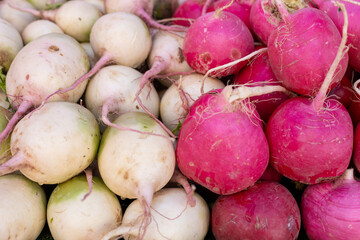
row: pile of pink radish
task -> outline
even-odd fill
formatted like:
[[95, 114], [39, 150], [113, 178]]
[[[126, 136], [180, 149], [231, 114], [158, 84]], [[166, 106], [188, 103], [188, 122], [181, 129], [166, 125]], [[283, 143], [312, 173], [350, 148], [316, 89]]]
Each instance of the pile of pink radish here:
[[359, 239], [360, 229], [360, 136], [360, 0], [60, 0], [2, 0], [0, 7], [0, 239], [19, 240], [112, 240], [116, 239], [159, 240], [296, 240]]

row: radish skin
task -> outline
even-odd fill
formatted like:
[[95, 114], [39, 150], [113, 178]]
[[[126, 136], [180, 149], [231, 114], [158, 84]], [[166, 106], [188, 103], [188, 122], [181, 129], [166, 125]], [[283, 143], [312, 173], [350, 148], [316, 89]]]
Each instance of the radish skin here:
[[23, 40], [25, 44], [26, 44], [39, 37], [49, 33], [64, 33], [59, 26], [52, 22], [47, 20], [37, 20], [32, 22], [26, 26], [21, 34]]
[[85, 240], [97, 240], [102, 238], [106, 233], [120, 225], [122, 217], [122, 210], [119, 201], [114, 193], [107, 188], [101, 179], [97, 177], [93, 177], [93, 189], [90, 195], [83, 201], [83, 196], [88, 192], [88, 185], [85, 176], [80, 175], [58, 185], [53, 191], [49, 199], [47, 210], [47, 222], [49, 226], [52, 237], [56, 240], [66, 240], [70, 239]]
[[25, 0], [3, 0], [0, 4], [0, 18], [4, 19], [10, 23], [16, 28], [19, 33], [21, 33], [26, 26], [33, 21], [36, 20], [36, 17], [29, 13], [24, 12], [14, 9], [7, 4], [10, 4], [15, 5], [18, 7], [32, 9], [34, 10], [34, 8], [30, 3]]
[[10, 175], [0, 177], [0, 196], [1, 194], [0, 203], [0, 235], [2, 239], [17, 240], [35, 240], [40, 234], [46, 222], [46, 198], [44, 190], [40, 186], [21, 175], [12, 174]]

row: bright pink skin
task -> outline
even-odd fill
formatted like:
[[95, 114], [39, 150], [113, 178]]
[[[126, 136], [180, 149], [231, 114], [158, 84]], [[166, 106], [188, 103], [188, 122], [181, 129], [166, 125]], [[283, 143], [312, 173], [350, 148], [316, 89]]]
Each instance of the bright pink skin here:
[[249, 23], [251, 27], [252, 30], [260, 41], [266, 45], [267, 45], [268, 40], [271, 33], [275, 30], [278, 25], [280, 20], [273, 17], [268, 13], [264, 11], [263, 5], [266, 9], [272, 7], [271, 1], [267, 0], [256, 0], [254, 4], [252, 6], [250, 12], [249, 19]]
[[[296, 11], [287, 17], [270, 36], [268, 43], [268, 53], [271, 66], [276, 77], [287, 89], [306, 96], [315, 96], [317, 93], [329, 70], [331, 65], [334, 60], [341, 41], [341, 34], [328, 16], [320, 10], [313, 8], [304, 8]], [[348, 63], [348, 55], [345, 54], [338, 66], [334, 75], [332, 84], [329, 89], [333, 88], [340, 82], [346, 71]], [[326, 49], [326, 51], [320, 51], [320, 49]]]
[[288, 100], [278, 107], [270, 118], [266, 126], [266, 135], [269, 143], [271, 155], [270, 162], [275, 169], [283, 175], [295, 181], [307, 184], [313, 184], [332, 179], [342, 174], [348, 166], [351, 158], [353, 147], [353, 127], [349, 113], [341, 103], [333, 99], [326, 99], [321, 110], [314, 110], [311, 100], [303, 97], [296, 97]]
[[302, 219], [304, 227], [309, 239], [314, 240], [325, 240], [334, 239], [338, 240], [359, 239], [360, 231], [360, 183], [354, 179], [345, 179], [339, 178], [333, 182], [323, 183], [310, 186], [306, 188], [302, 197], [301, 206]]
[[[254, 51], [254, 41], [249, 30], [243, 22], [236, 15], [223, 11], [219, 13], [211, 12], [206, 14], [198, 18], [189, 28], [184, 40], [183, 50], [184, 56], [189, 66], [199, 73], [204, 74], [211, 69], [231, 62], [244, 57]], [[215, 77], [222, 77], [227, 76], [239, 71], [242, 67], [246, 65], [247, 61], [243, 61], [231, 67], [213, 72], [210, 76]]]
[[352, 100], [351, 100], [353, 93], [352, 86], [350, 81], [348, 77], [345, 75], [339, 84], [332, 89], [332, 91], [330, 91], [329, 96], [330, 97], [335, 99], [342, 103], [345, 107], [348, 107], [351, 103]]
[[355, 165], [357, 170], [360, 172], [360, 124], [357, 124], [355, 129], [354, 136], [354, 142], [353, 157], [353, 161]]
[[[345, 5], [348, 16], [348, 38], [347, 44], [354, 47], [350, 47], [348, 52], [349, 56], [349, 64], [353, 66], [356, 71], [360, 72], [360, 25], [358, 22], [360, 18], [360, 6], [355, 4], [340, 0], [339, 2], [343, 3]], [[333, 21], [341, 33], [342, 31], [344, 21], [344, 17], [342, 11], [338, 11], [338, 7], [334, 5], [333, 1], [325, 0], [313, 0], [318, 5], [320, 10], [324, 11]], [[359, 4], [360, 4], [360, 0], [353, 0]]]
[[[223, 10], [232, 13], [240, 18], [246, 25], [250, 30], [250, 20], [249, 22], [250, 12], [251, 6], [245, 3], [241, 3], [240, 1], [234, 1], [231, 6]], [[221, 1], [217, 1], [214, 5], [214, 8], [217, 9], [221, 8], [230, 4], [232, 0], [219, 0]]]
[[[203, 8], [205, 1], [203, 0], [186, 0], [185, 2], [178, 7], [173, 15], [174, 18], [183, 18], [196, 19], [202, 15]], [[173, 22], [175, 23], [174, 24], [188, 27], [192, 24], [188, 21], [181, 20], [177, 20]], [[208, 8], [207, 11], [208, 12], [214, 9], [212, 8]]]
[[256, 183], [244, 191], [228, 196], [220, 196], [216, 201], [212, 209], [211, 224], [213, 234], [217, 240], [236, 240], [240, 239], [255, 240], [296, 240], [299, 233], [301, 221], [300, 211], [296, 201], [290, 192], [283, 186], [276, 182], [265, 182]]
[[266, 169], [264, 173], [261, 177], [260, 180], [265, 181], [281, 182], [279, 181], [282, 179], [282, 175], [279, 173], [269, 164]]
[[[234, 85], [250, 83], [252, 87], [253, 86], [278, 85], [280, 85], [275, 76], [271, 68], [269, 61], [267, 52], [264, 52], [256, 57], [236, 74], [234, 76]], [[257, 110], [261, 118], [265, 122], [267, 122], [273, 112], [279, 105], [289, 98], [289, 96], [281, 91], [252, 97], [251, 96], [250, 101], [255, 104]]]
[[267, 141], [261, 123], [258, 119], [256, 111], [250, 112], [244, 112], [244, 105], [249, 106], [248, 102], [241, 102], [237, 101], [230, 104], [223, 94], [215, 92], [202, 95], [192, 106], [189, 113], [183, 123], [179, 135], [176, 152], [178, 167], [185, 176], [208, 189], [216, 194], [227, 195], [241, 191], [254, 184], [263, 174], [267, 166], [269, 159], [269, 150]]

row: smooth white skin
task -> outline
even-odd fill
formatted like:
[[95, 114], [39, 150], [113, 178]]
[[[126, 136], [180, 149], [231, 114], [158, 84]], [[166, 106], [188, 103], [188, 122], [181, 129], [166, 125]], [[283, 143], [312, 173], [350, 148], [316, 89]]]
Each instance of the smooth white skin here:
[[81, 43], [82, 48], [83, 47], [87, 54], [89, 58], [91, 68], [95, 65], [98, 60], [98, 58], [95, 54], [89, 42], [85, 42]]
[[31, 22], [37, 19], [36, 18], [36, 17], [29, 13], [26, 13], [15, 9], [10, 7], [7, 3], [10, 3], [14, 5], [22, 8], [26, 8], [35, 9], [30, 3], [25, 0], [3, 0], [0, 4], [0, 18], [7, 20], [10, 23], [16, 28], [19, 33], [21, 33], [26, 26], [27, 25]]
[[[117, 65], [112, 65], [103, 68], [92, 78], [87, 87], [85, 94], [85, 103], [87, 108], [96, 116], [99, 121], [101, 121], [101, 115], [102, 107], [107, 99], [111, 98], [111, 105], [112, 113], [108, 115], [110, 121], [115, 120], [120, 115], [127, 112], [134, 111], [145, 112], [139, 105], [137, 101], [134, 101], [136, 93], [137, 92], [141, 81], [142, 75], [139, 71], [129, 67]], [[156, 90], [152, 84], [146, 84], [139, 97], [146, 108], [156, 116], [159, 116], [160, 100]]]
[[0, 18], [0, 66], [2, 66], [6, 72], [9, 68], [11, 63], [15, 57], [18, 52], [20, 51], [23, 46], [23, 42], [21, 37], [19, 33], [15, 28], [15, 27], [5, 20]]
[[[174, 84], [166, 90], [161, 100], [160, 105], [160, 113], [162, 121], [167, 127], [171, 130], [175, 129], [179, 123], [182, 123], [186, 116], [188, 112], [184, 109], [182, 100], [180, 95], [180, 91], [179, 87], [184, 91], [187, 100], [190, 108], [193, 103], [196, 100], [201, 96], [201, 88], [204, 75], [198, 74], [191, 74], [182, 76], [180, 81], [176, 82], [181, 86], [178, 87]], [[225, 87], [224, 83], [218, 79], [207, 77], [204, 83], [204, 93], [214, 89], [220, 89]]]
[[46, 198], [44, 190], [37, 184], [29, 180], [21, 175], [12, 174], [0, 177], [0, 223], [0, 233], [1, 239], [18, 240], [35, 240], [40, 234], [45, 224], [46, 218]]
[[81, 0], [89, 3], [90, 3], [97, 7], [102, 13], [106, 13], [105, 12], [104, 0]]
[[[151, 69], [155, 61], [158, 61], [159, 57], [165, 62], [169, 64], [160, 74], [167, 74], [181, 72], [188, 72], [192, 70], [192, 69], [188, 64], [184, 58], [182, 50], [183, 48], [183, 44], [185, 33], [175, 33], [164, 31], [158, 31], [153, 37], [153, 42], [152, 46], [151, 51], [147, 60], [148, 65]], [[162, 84], [168, 87], [173, 83], [167, 79], [158, 79]], [[180, 76], [172, 76], [172, 78], [176, 79]]]
[[64, 4], [60, 7], [56, 13], [55, 20], [56, 24], [67, 34], [73, 37], [80, 42], [89, 42], [90, 38], [90, 32], [95, 22], [103, 15], [101, 11], [96, 7], [92, 4], [88, 3], [84, 1], [80, 1], [72, 0], [74, 1], [69, 1]]
[[[190, 239], [195, 240], [203, 240], [208, 232], [210, 217], [210, 212], [206, 202], [199, 194], [195, 193], [193, 196], [196, 202], [195, 207], [190, 207], [187, 203], [187, 196], [184, 190], [180, 188], [164, 188], [154, 194], [152, 205], [151, 214], [153, 218], [150, 224], [147, 228], [146, 233], [143, 239], [146, 240], [153, 239], [164, 240], [168, 239], [175, 240], [186, 240]], [[130, 204], [126, 210], [123, 217], [123, 226], [130, 225], [137, 221], [139, 222], [143, 213], [143, 209], [138, 200], [136, 200]], [[138, 231], [138, 225], [136, 225], [129, 234], [129, 238], [125, 239], [133, 240], [137, 239]]]
[[114, 63], [130, 67], [135, 68], [145, 61], [150, 51], [152, 42], [151, 36], [148, 28], [144, 22], [138, 17], [133, 14], [124, 12], [117, 12], [104, 15], [95, 22], [90, 35], [90, 43], [94, 51], [98, 56], [102, 56], [105, 54], [109, 54]]
[[37, 38], [47, 34], [50, 33], [64, 33], [59, 26], [52, 22], [48, 20], [37, 20], [32, 22], [26, 26], [21, 34], [23, 40], [25, 44], [26, 44]]
[[53, 9], [66, 2], [66, 0], [26, 0], [30, 3], [37, 9], [40, 10], [48, 10]]
[[98, 165], [101, 176], [107, 186], [116, 194], [124, 198], [137, 198], [145, 195], [146, 201], [152, 201], [148, 197], [165, 186], [169, 181], [173, 174], [175, 166], [175, 152], [173, 144], [170, 138], [151, 135], [150, 133], [160, 134], [164, 136], [168, 136], [164, 129], [152, 118], [145, 113], [137, 112], [129, 112], [121, 115], [113, 122], [120, 126], [138, 130], [145, 133], [139, 133], [127, 130], [120, 130], [110, 127], [105, 131], [102, 138], [98, 155]]
[[122, 217], [122, 212], [120, 204], [115, 194], [110, 191], [104, 184], [100, 178], [93, 177], [93, 189], [90, 195], [83, 201], [83, 197], [89, 191], [87, 182], [85, 176], [80, 175], [57, 186], [52, 193], [50, 197], [47, 209], [47, 221], [52, 237], [56, 240], [67, 240], [71, 239], [82, 240], [97, 240], [102, 238], [106, 233], [120, 225]]
[[105, 9], [106, 13], [121, 12], [137, 13], [136, 12], [137, 8], [142, 8], [151, 16], [153, 11], [154, 5], [154, 0], [104, 0], [105, 4]]
[[10, 145], [12, 155], [18, 154], [22, 157], [25, 164], [20, 170], [26, 177], [40, 184], [55, 184], [63, 182], [80, 173], [88, 167], [95, 157], [98, 146], [100, 135], [98, 124], [96, 119], [90, 111], [84, 107], [78, 104], [65, 102], [49, 102], [39, 109], [21, 119], [15, 127], [11, 137]]
[[[7, 74], [6, 83], [6, 87], [10, 102], [12, 106], [18, 106], [23, 99], [31, 102], [36, 106], [40, 105], [45, 98], [56, 91], [71, 86], [74, 82], [88, 71], [90, 66], [88, 57], [85, 51], [78, 42], [66, 34], [54, 33], [50, 33], [36, 39], [25, 46], [20, 50], [13, 61]], [[48, 101], [62, 101], [77, 102], [85, 90], [87, 79], [74, 89], [64, 94], [57, 94], [51, 97]]]

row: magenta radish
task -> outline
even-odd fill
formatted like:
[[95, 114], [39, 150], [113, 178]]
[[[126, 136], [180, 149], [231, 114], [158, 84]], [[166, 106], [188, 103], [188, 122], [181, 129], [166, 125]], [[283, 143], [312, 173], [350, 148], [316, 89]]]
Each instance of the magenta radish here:
[[360, 223], [360, 209], [359, 205], [360, 195], [360, 184], [358, 180], [354, 179], [353, 169], [347, 169], [341, 177], [332, 182], [316, 184], [317, 185], [308, 186], [304, 191], [301, 202], [301, 208], [303, 224], [309, 239], [314, 240], [336, 239], [340, 240], [353, 239], [357, 239], [359, 235]]
[[24, 0], [4, 0], [0, 2], [0, 18], [5, 20], [12, 24], [15, 27], [20, 34], [26, 26], [31, 22], [37, 19], [36, 18], [36, 17], [29, 13], [27, 13], [11, 8], [8, 4], [16, 5], [17, 7], [24, 8], [34, 9], [34, 8], [28, 1]]
[[[6, 90], [9, 97], [10, 103], [17, 111], [11, 119], [7, 127], [0, 135], [0, 143], [10, 133], [17, 121], [33, 107], [39, 106], [49, 94], [59, 89], [64, 88], [72, 84], [75, 80], [88, 71], [89, 67], [89, 61], [85, 51], [76, 40], [65, 34], [51, 33], [43, 36], [34, 40], [21, 49], [16, 56], [11, 65], [6, 77]], [[51, 101], [62, 101], [77, 102], [83, 93], [88, 81], [84, 81], [71, 91], [65, 94], [53, 96], [47, 100]]]
[[[183, 50], [184, 56], [189, 65], [197, 72], [204, 74], [211, 69], [237, 60], [253, 52], [254, 48], [254, 41], [250, 32], [246, 26], [238, 17], [231, 13], [219, 10], [217, 11], [208, 13], [198, 18], [189, 28], [185, 36]], [[219, 70], [212, 72], [210, 76], [215, 77], [221, 77], [229, 75], [239, 71], [247, 62], [243, 61], [229, 68]]]
[[[184, 38], [185, 34], [179, 33], [175, 33], [167, 31], [159, 31], [153, 35], [153, 42], [151, 50], [147, 60], [148, 66], [151, 68], [144, 75], [142, 86], [149, 80], [159, 74], [164, 75], [172, 75], [171, 77], [177, 79], [181, 73], [189, 72], [192, 70], [185, 60], [183, 54], [183, 46]], [[162, 78], [157, 78], [161, 83], [166, 86], [170, 86], [172, 82], [166, 79]], [[180, 73], [176, 76], [172, 76], [177, 73]]]
[[279, 86], [253, 87], [239, 87], [232, 90], [232, 86], [227, 86], [221, 91], [211, 91], [201, 96], [192, 106], [189, 113], [185, 119], [180, 130], [176, 152], [178, 167], [185, 176], [210, 190], [215, 193], [223, 195], [229, 195], [243, 190], [252, 185], [262, 176], [269, 162], [269, 147], [258, 115], [252, 104], [245, 99], [251, 96], [276, 91], [283, 88]]
[[21, 35], [24, 42], [26, 44], [39, 37], [49, 33], [64, 33], [59, 26], [52, 22], [48, 20], [35, 20], [26, 26], [22, 32]]
[[350, 79], [345, 75], [342, 79], [340, 83], [331, 90], [328, 95], [331, 97], [336, 99], [343, 104], [346, 108], [350, 105], [352, 101], [351, 99], [354, 93], [353, 94], [352, 85]]
[[[108, 118], [108, 121], [113, 121], [121, 114], [132, 111], [136, 111], [145, 112], [143, 110], [135, 99], [143, 74], [133, 68], [117, 65], [110, 65], [112, 66], [107, 66], [102, 69], [92, 78], [87, 87], [85, 94], [85, 105], [97, 118], [100, 123], [102, 118]], [[160, 101], [159, 97], [154, 86], [150, 83], [142, 92], [139, 97], [142, 102], [144, 102], [144, 106], [155, 116], [159, 116]], [[101, 123], [101, 131], [105, 130], [105, 125]]]
[[198, 99], [201, 95], [201, 88], [204, 80], [204, 93], [214, 89], [220, 89], [225, 87], [224, 83], [218, 79], [208, 77], [203, 80], [203, 75], [194, 73], [189, 75], [182, 76], [178, 82], [174, 84], [166, 90], [160, 102], [160, 113], [162, 121], [168, 129], [174, 131], [177, 135], [179, 130], [175, 129], [181, 125], [194, 101]]
[[2, 239], [33, 240], [37, 239], [45, 225], [46, 219], [46, 198], [44, 190], [40, 186], [21, 175], [13, 174], [0, 177], [0, 213], [1, 211], [0, 220], [0, 235]]
[[[248, 4], [242, 1], [234, 1], [233, 3], [230, 2], [233, 0], [221, 0], [214, 3], [214, 9], [216, 10], [226, 6], [228, 5], [230, 6], [226, 8], [223, 10], [232, 13], [237, 16], [244, 22], [246, 26], [250, 29], [250, 20], [249, 22], [250, 15], [251, 5]], [[229, 5], [230, 3], [232, 4], [230, 5]]]
[[39, 109], [29, 114], [19, 121], [12, 133], [10, 143], [12, 158], [1, 165], [0, 166], [0, 175], [2, 175], [19, 170], [28, 178], [40, 184], [55, 184], [60, 183], [69, 179], [80, 173], [88, 167], [95, 157], [98, 147], [100, 136], [98, 123], [92, 113], [84, 107], [74, 103], [64, 102], [49, 102]]
[[96, 177], [92, 178], [93, 184], [93, 189], [90, 195], [84, 201], [83, 198], [88, 191], [88, 185], [85, 176], [80, 175], [58, 185], [51, 193], [47, 207], [47, 221], [52, 237], [56, 240], [80, 239], [96, 240], [100, 239], [108, 232], [116, 228], [120, 225], [122, 218], [122, 210], [118, 199], [115, 194], [108, 189], [100, 178]]
[[[353, 127], [350, 116], [344, 106], [336, 100], [325, 97], [337, 68], [346, 50], [346, 25], [343, 31], [343, 37], [335, 59], [315, 98], [311, 99], [303, 97], [296, 97], [288, 100], [278, 107], [269, 120], [266, 126], [266, 133], [270, 148], [271, 155], [270, 160], [273, 167], [283, 175], [295, 181], [307, 184], [313, 184], [325, 181], [329, 181], [341, 175], [347, 168], [351, 158], [353, 147]], [[344, 5], [340, 5], [343, 10], [345, 10]]]
[[174, 20], [175, 18], [174, 24], [180, 25], [188, 27], [199, 17], [202, 15], [202, 11], [204, 6], [205, 0], [186, 0], [177, 8], [173, 15]]
[[156, 28], [156, 29], [168, 31], [168, 30], [173, 31], [185, 31], [186, 29], [181, 27], [175, 26], [169, 26], [163, 25], [155, 21], [151, 17], [153, 13], [154, 5], [155, 0], [105, 0], [105, 9], [106, 13], [122, 12], [126, 12], [134, 14], [139, 17], [150, 27]]
[[282, 178], [282, 175], [278, 172], [269, 164], [266, 169], [262, 176], [261, 175], [260, 181], [269, 181], [280, 182]]
[[[271, 35], [268, 41], [268, 53], [271, 66], [276, 77], [282, 84], [286, 88], [299, 94], [310, 96], [316, 95], [331, 65], [334, 60], [341, 41], [341, 35], [332, 20], [323, 12], [314, 8], [303, 8], [296, 11], [290, 15], [279, 0], [278, 5], [283, 20]], [[328, 90], [330, 90], [340, 82], [346, 71], [348, 63], [348, 54], [345, 52], [336, 70], [331, 84]], [[327, 51], [322, 51], [320, 55], [319, 52], [313, 50], [326, 47]]]
[[[360, 17], [360, 1], [356, 0], [352, 2], [346, 1], [338, 1], [344, 4], [348, 13], [349, 18], [348, 35], [348, 40], [347, 44], [349, 45], [349, 49], [348, 53], [349, 57], [349, 63], [356, 71], [360, 72], [360, 27], [357, 22]], [[342, 11], [339, 11], [338, 7], [336, 7], [332, 1], [324, 0], [325, 1], [314, 0], [313, 2], [318, 6], [320, 10], [324, 12], [332, 19], [339, 31], [343, 28], [344, 23], [344, 19]]]
[[146, 224], [151, 218], [150, 207], [154, 192], [158, 191], [168, 183], [174, 173], [175, 165], [175, 152], [173, 143], [167, 133], [153, 118], [146, 114], [141, 112], [128, 112], [119, 116], [113, 123], [123, 128], [122, 130], [112, 127], [108, 127], [105, 131], [102, 137], [98, 155], [98, 164], [100, 173], [102, 178], [111, 191], [123, 198], [139, 199], [144, 216], [140, 231], [146, 229]]
[[187, 205], [187, 196], [184, 190], [180, 188], [165, 188], [153, 194], [155, 195], [151, 204], [151, 214], [153, 218], [147, 228], [146, 232], [139, 232], [143, 216], [143, 208], [141, 202], [138, 200], [133, 201], [128, 207], [124, 213], [122, 225], [118, 228], [108, 233], [102, 240], [114, 239], [114, 237], [123, 237], [130, 240], [139, 239], [163, 239], [180, 240], [185, 239], [200, 240], [204, 239], [209, 229], [210, 213], [208, 206], [204, 199], [197, 193], [194, 194], [194, 198], [197, 203], [193, 208]]
[[220, 196], [213, 205], [211, 218], [212, 232], [217, 240], [235, 240], [239, 239], [256, 240], [260, 239], [265, 240], [296, 240], [299, 234], [301, 221], [300, 210], [295, 199], [289, 191], [282, 185], [276, 182], [259, 182], [245, 190], [235, 194], [227, 196]]
[[[236, 85], [241, 84], [245, 84], [250, 87], [253, 86], [278, 85], [280, 85], [275, 76], [271, 68], [267, 52], [264, 52], [250, 60], [248, 64], [236, 74], [234, 76], [233, 83]], [[271, 93], [253, 97], [249, 100], [255, 104], [257, 111], [264, 122], [267, 122], [273, 112], [277, 107], [291, 96], [291, 92], [275, 92]], [[257, 48], [261, 50], [261, 47]]]
[[80, 42], [89, 42], [90, 32], [94, 23], [98, 19], [103, 15], [101, 11], [93, 5], [84, 1], [74, 1], [76, 0], [66, 2], [57, 9], [52, 10], [38, 11], [30, 9], [19, 8], [13, 4], [9, 5], [17, 9], [33, 14], [38, 17], [55, 22], [64, 32], [74, 38]]
[[[17, 54], [21, 49], [23, 46], [23, 42], [21, 37], [18, 31], [7, 21], [0, 18], [0, 68], [6, 72], [9, 70], [10, 65]], [[1, 75], [2, 71], [0, 71]]]
[[357, 124], [355, 129], [354, 136], [354, 141], [353, 158], [353, 163], [354, 163], [357, 170], [360, 171], [360, 124]]

